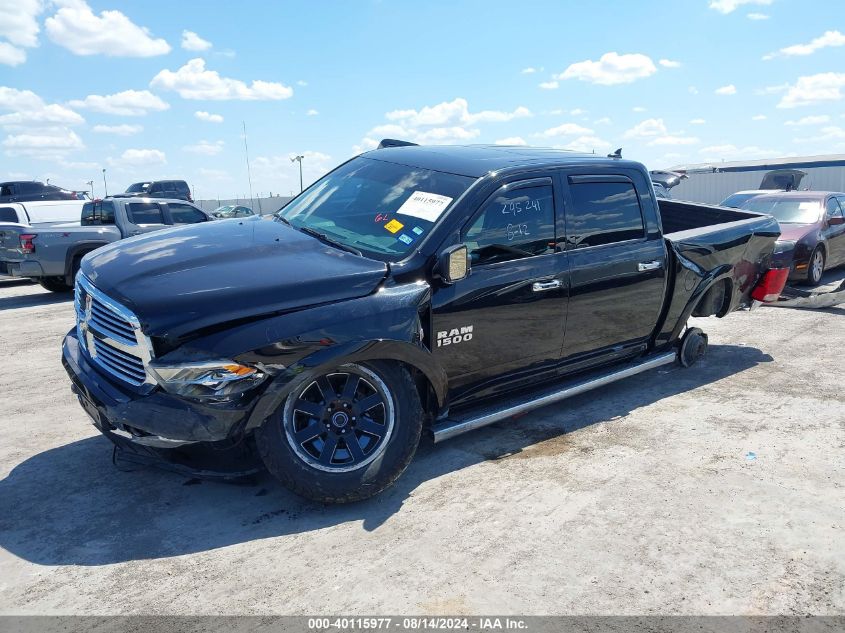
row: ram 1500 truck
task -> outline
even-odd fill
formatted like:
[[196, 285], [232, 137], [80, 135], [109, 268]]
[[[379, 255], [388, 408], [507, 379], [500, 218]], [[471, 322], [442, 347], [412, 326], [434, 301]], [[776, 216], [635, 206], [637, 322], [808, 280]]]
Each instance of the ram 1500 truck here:
[[152, 452], [174, 463], [189, 464], [195, 449], [255, 451], [272, 474], [296, 493], [328, 503], [369, 498], [388, 486], [407, 468], [424, 431], [437, 441], [677, 360], [689, 366], [706, 350], [706, 335], [686, 325], [690, 315], [724, 315], [756, 301], [775, 301], [786, 276], [768, 264], [780, 228], [771, 216], [655, 198], [648, 171], [638, 162], [551, 150], [522, 148], [401, 146], [377, 149], [349, 160], [309, 187], [268, 222], [228, 220], [129, 239], [86, 255], [76, 285], [77, 326], [64, 338], [63, 361], [79, 400], [98, 428], [123, 451]]
[[203, 222], [214, 219], [196, 206], [180, 199], [140, 198], [115, 199], [107, 198], [78, 204], [75, 222], [34, 227], [18, 227], [0, 224], [0, 270], [6, 270], [10, 276], [29, 278], [40, 283], [46, 289], [53, 292], [70, 292], [73, 288], [74, 280], [84, 255], [102, 246], [128, 237], [181, 225]]

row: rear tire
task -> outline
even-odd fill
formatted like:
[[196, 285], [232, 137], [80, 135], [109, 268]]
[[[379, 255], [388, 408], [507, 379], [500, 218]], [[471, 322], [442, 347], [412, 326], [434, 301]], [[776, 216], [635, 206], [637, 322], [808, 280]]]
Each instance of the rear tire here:
[[370, 364], [347, 364], [328, 372], [299, 379], [285, 402], [257, 429], [255, 437], [258, 451], [268, 470], [286, 487], [300, 496], [323, 503], [348, 503], [372, 497], [387, 488], [404, 472], [415, 453], [421, 437], [423, 413], [419, 395], [411, 375], [405, 368], [395, 363], [374, 362]]
[[45, 289], [51, 292], [58, 293], [64, 293], [72, 291], [72, 286], [67, 285], [63, 277], [47, 277], [39, 280], [40, 285]]
[[826, 259], [824, 250], [821, 246], [817, 246], [813, 251], [809, 259], [806, 283], [811, 286], [818, 286], [820, 283], [823, 276], [826, 262]]

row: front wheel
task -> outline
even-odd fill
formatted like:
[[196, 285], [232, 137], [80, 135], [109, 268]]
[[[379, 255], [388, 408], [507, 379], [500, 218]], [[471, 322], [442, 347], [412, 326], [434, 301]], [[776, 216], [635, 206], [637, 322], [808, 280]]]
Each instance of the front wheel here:
[[825, 268], [825, 254], [823, 249], [818, 245], [811, 254], [808, 266], [807, 278], [807, 282], [809, 285], [816, 286], [820, 284]]
[[40, 285], [45, 289], [51, 292], [62, 293], [70, 292], [73, 286], [69, 286], [65, 281], [63, 277], [47, 277], [39, 280]]
[[421, 436], [423, 413], [418, 392], [408, 370], [396, 364], [379, 362], [366, 365], [347, 364], [329, 372], [299, 380], [284, 404], [256, 431], [256, 443], [262, 459], [270, 472], [296, 494], [320, 502], [339, 503], [363, 500], [380, 492], [392, 484], [408, 466], [416, 450]]

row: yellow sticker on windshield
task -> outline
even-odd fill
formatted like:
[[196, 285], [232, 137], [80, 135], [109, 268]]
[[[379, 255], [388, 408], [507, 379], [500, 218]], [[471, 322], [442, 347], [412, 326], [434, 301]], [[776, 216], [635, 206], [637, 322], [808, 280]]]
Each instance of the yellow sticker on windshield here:
[[385, 229], [394, 234], [396, 233], [404, 227], [404, 224], [395, 219], [392, 220], [383, 226]]

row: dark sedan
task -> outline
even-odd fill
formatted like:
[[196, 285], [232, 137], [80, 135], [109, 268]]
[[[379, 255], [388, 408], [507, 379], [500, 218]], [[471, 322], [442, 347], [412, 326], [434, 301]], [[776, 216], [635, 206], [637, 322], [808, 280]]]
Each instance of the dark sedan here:
[[740, 208], [774, 216], [781, 224], [781, 234], [775, 251], [784, 265], [790, 265], [791, 271], [789, 278], [818, 286], [826, 269], [845, 264], [845, 194], [833, 192], [793, 191], [759, 195], [745, 202]]

